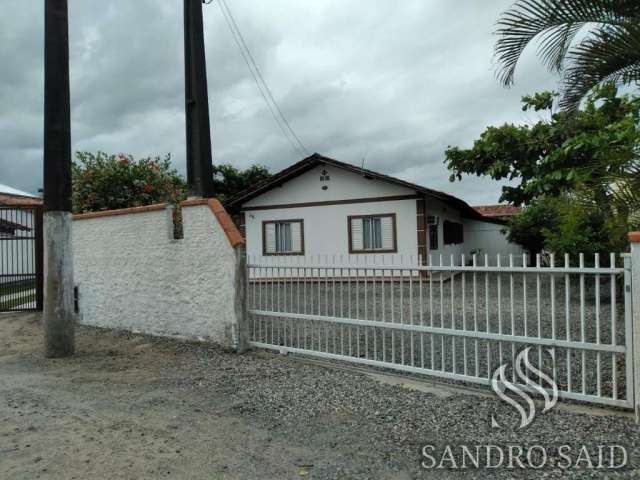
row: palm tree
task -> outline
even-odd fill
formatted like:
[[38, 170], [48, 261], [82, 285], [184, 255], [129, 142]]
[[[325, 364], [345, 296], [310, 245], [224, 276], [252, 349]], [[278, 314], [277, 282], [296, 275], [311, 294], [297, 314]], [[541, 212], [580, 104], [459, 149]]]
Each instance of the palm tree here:
[[499, 65], [497, 73], [500, 81], [506, 86], [513, 83], [516, 66], [525, 48], [534, 41], [538, 41], [537, 55], [550, 70], [562, 75], [561, 107], [568, 110], [576, 109], [585, 95], [595, 86], [606, 81], [612, 81], [619, 85], [628, 84], [640, 85], [640, 2], [636, 0], [517, 0], [499, 19], [496, 33], [499, 37], [495, 46], [495, 55]]

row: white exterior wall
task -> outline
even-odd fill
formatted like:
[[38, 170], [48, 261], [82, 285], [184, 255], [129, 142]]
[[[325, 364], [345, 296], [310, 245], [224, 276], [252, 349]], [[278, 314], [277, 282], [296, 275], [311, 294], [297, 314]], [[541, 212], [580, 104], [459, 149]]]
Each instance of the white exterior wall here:
[[[411, 256], [417, 263], [416, 198], [410, 199], [345, 204], [245, 211], [245, 227], [249, 260], [253, 263], [314, 262], [340, 262], [341, 255], [344, 262], [359, 264], [385, 261], [385, 265], [399, 264], [401, 255], [407, 263]], [[328, 166], [315, 168], [285, 183], [282, 188], [275, 188], [246, 203], [245, 207], [307, 203], [379, 197], [410, 196], [416, 194], [415, 190], [375, 180], [367, 179], [358, 174]], [[388, 214], [396, 213], [397, 253], [363, 254], [349, 254], [348, 227], [348, 215]], [[304, 239], [305, 259], [298, 256], [263, 256], [262, 221], [304, 219]], [[323, 170], [327, 170], [330, 180], [325, 182], [319, 180]], [[329, 187], [323, 191], [322, 186]]]
[[443, 265], [451, 265], [451, 255], [453, 255], [453, 261], [454, 265], [461, 265], [461, 256], [470, 245], [465, 234], [464, 237], [464, 243], [460, 244], [452, 244], [444, 245], [443, 225], [445, 220], [453, 222], [464, 223], [464, 219], [461, 218], [459, 211], [432, 197], [427, 197], [426, 204], [426, 215], [435, 215], [439, 217], [438, 232], [438, 249], [431, 249], [429, 243], [428, 230], [427, 233], [427, 246], [428, 252], [431, 256], [431, 260], [435, 265], [439, 265], [441, 254]]
[[496, 259], [498, 254], [505, 258], [501, 259], [502, 265], [508, 265], [508, 256], [511, 254], [519, 257], [513, 261], [517, 264], [522, 264], [522, 255], [526, 252], [521, 246], [508, 242], [506, 235], [501, 232], [506, 227], [503, 225], [475, 220], [466, 220], [464, 223], [464, 229], [465, 243], [468, 245], [466, 253], [471, 254], [472, 249], [479, 250], [477, 253], [479, 257], [488, 253], [491, 265], [495, 265], [497, 261]]
[[74, 279], [79, 288], [80, 315], [81, 323], [96, 326], [139, 331], [150, 334], [183, 337], [201, 337], [229, 346], [233, 344], [237, 323], [234, 307], [235, 295], [235, 252], [221, 227], [207, 205], [183, 207], [184, 239], [173, 240], [173, 228], [169, 209], [140, 213], [75, 220], [73, 226]]
[[[247, 240], [247, 252], [250, 262], [257, 263], [285, 262], [290, 261], [295, 263], [304, 261], [298, 256], [294, 255], [285, 257], [277, 256], [262, 256], [262, 222], [271, 220], [304, 219], [304, 234], [305, 262], [310, 263], [327, 261], [331, 264], [335, 261], [342, 263], [349, 261], [353, 264], [362, 263], [366, 260], [370, 264], [375, 261], [379, 264], [384, 261], [388, 265], [400, 263], [400, 256], [404, 256], [405, 262], [409, 262], [411, 256], [417, 263], [416, 199], [408, 200], [293, 208], [249, 211], [245, 212], [245, 225]], [[383, 254], [349, 254], [348, 227], [348, 216], [357, 215], [386, 214], [387, 213], [396, 213], [397, 240], [398, 254], [387, 253]], [[340, 256], [344, 257], [342, 262], [340, 262]]]

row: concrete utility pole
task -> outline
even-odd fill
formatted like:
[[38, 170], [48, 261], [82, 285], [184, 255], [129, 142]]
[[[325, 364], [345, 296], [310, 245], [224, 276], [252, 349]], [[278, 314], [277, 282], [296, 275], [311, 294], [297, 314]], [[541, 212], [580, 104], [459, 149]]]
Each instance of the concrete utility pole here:
[[71, 237], [71, 147], [68, 22], [68, 9], [67, 0], [45, 0], [45, 38], [44, 147], [44, 307], [43, 317], [45, 337], [45, 356], [51, 358], [73, 356], [75, 344], [75, 321], [73, 291], [73, 275]]
[[187, 169], [187, 179], [189, 191], [189, 196], [204, 197], [212, 197], [214, 193], [213, 186], [212, 152], [211, 142], [206, 65], [202, 5], [203, 0], [184, 0], [185, 56], [185, 78]]

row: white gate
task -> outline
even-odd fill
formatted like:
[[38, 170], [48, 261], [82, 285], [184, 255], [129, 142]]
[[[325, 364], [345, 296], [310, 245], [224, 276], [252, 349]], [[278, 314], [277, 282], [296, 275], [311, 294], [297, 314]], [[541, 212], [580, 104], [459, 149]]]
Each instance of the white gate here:
[[[634, 407], [632, 342], [631, 255], [586, 258], [581, 254], [576, 258], [564, 257], [561, 262], [552, 255], [544, 261], [537, 255], [535, 266], [528, 265], [526, 256], [429, 258], [427, 265], [399, 262], [389, 265], [377, 264], [371, 256], [345, 262], [318, 258], [275, 257], [271, 263], [247, 263], [249, 287], [247, 296], [250, 330], [250, 344], [254, 346], [440, 377], [445, 379], [489, 385], [495, 369], [505, 363], [512, 365], [519, 349], [530, 347], [531, 360], [555, 381], [560, 397], [620, 407]], [[511, 367], [509, 375], [521, 388], [535, 391], [529, 382]]]

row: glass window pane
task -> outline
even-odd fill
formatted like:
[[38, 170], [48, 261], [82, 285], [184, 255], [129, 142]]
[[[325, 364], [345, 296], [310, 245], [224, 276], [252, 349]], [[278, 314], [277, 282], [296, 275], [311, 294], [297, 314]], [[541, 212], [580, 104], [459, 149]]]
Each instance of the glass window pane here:
[[373, 247], [375, 249], [382, 249], [382, 224], [380, 218], [374, 218], [373, 221], [374, 238]]
[[289, 252], [292, 250], [291, 226], [291, 225], [292, 224], [288, 223], [283, 225], [284, 227], [284, 251]]
[[372, 248], [371, 243], [371, 219], [367, 218], [366, 218], [362, 220], [363, 224], [363, 249], [365, 250], [369, 250]]

